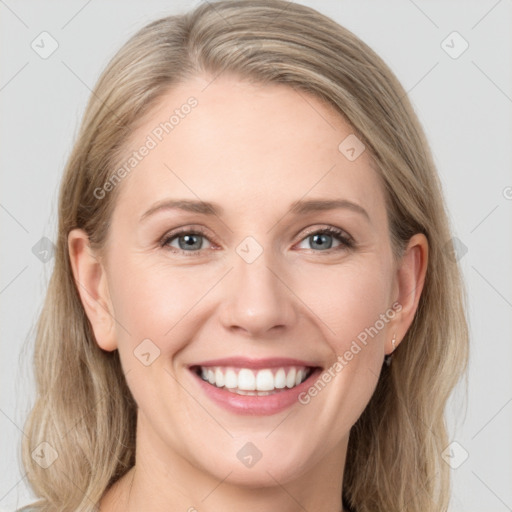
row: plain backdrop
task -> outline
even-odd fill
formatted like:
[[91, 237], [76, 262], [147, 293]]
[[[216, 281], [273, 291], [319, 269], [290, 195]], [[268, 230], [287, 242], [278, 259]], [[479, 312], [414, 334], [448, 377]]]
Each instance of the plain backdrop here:
[[[453, 394], [448, 413], [450, 431], [453, 480], [452, 511], [504, 512], [512, 509], [512, 62], [512, 0], [466, 1], [424, 1], [300, 0], [343, 24], [370, 45], [392, 68], [407, 91], [427, 134], [441, 178], [468, 291], [471, 335], [471, 355], [467, 401], [463, 385]], [[88, 97], [100, 73], [116, 50], [138, 29], [151, 20], [195, 7], [200, 1], [29, 1], [1, 0], [0, 5], [0, 85], [1, 175], [0, 198], [1, 247], [0, 286], [1, 316], [0, 403], [0, 510], [13, 510], [32, 499], [20, 461], [20, 448], [24, 422], [34, 397], [32, 368], [33, 326], [41, 306], [53, 262], [50, 252], [41, 257], [45, 237], [55, 241], [57, 188]], [[59, 46], [45, 59], [33, 48], [42, 36], [47, 38], [46, 51], [50, 51], [52, 38]]]

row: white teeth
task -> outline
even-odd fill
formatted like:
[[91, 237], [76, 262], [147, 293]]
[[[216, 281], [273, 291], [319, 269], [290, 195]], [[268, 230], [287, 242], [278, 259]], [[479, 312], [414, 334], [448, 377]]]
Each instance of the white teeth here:
[[291, 388], [295, 386], [296, 372], [295, 368], [291, 368], [291, 369], [288, 373], [286, 379], [286, 386], [289, 388]]
[[224, 385], [224, 375], [220, 369], [221, 368], [216, 368], [215, 373], [215, 385], [217, 385], [219, 387], [223, 387]]
[[300, 384], [309, 376], [310, 372], [308, 368], [304, 367], [290, 367], [274, 369], [269, 368], [258, 370], [243, 368], [238, 369], [230, 367], [209, 367], [207, 368], [201, 367], [201, 375], [204, 380], [217, 387], [226, 389], [239, 394], [248, 395], [267, 395], [285, 388], [292, 388]]
[[256, 381], [256, 389], [259, 391], [269, 391], [274, 389], [274, 378], [271, 369], [267, 369], [258, 371]]
[[254, 374], [251, 370], [247, 369], [240, 369], [238, 376], [238, 385], [237, 387], [241, 390], [250, 391], [256, 389], [256, 379]]
[[276, 373], [274, 377], [274, 384], [276, 389], [283, 389], [286, 385], [286, 374], [283, 368], [280, 368]]
[[228, 388], [237, 388], [238, 383], [238, 379], [236, 374], [233, 369], [228, 369], [225, 374], [225, 378], [224, 385]]

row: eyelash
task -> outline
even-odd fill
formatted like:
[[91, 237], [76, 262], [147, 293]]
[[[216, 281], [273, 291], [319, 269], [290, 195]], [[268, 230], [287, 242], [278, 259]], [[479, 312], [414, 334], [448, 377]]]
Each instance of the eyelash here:
[[[342, 244], [337, 247], [331, 248], [324, 251], [316, 251], [312, 249], [315, 252], [331, 254], [336, 251], [343, 249], [353, 249], [356, 245], [353, 239], [343, 231], [337, 228], [331, 227], [324, 227], [326, 228], [314, 229], [314, 228], [306, 232], [300, 242], [309, 237], [316, 234], [327, 234], [332, 235]], [[168, 246], [169, 243], [181, 235], [199, 235], [204, 237], [210, 241], [205, 231], [201, 228], [190, 229], [185, 227], [180, 229], [177, 231], [166, 234], [159, 243], [162, 248], [166, 248], [172, 252], [184, 255], [188, 257], [201, 255], [202, 250], [191, 251], [187, 251]]]

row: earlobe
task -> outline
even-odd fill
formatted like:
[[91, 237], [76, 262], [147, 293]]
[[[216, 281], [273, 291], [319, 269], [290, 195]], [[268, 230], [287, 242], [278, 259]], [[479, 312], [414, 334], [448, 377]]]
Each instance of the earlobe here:
[[[398, 296], [397, 301], [401, 306], [400, 314], [395, 325], [393, 327], [393, 332], [396, 332], [396, 347], [401, 342], [413, 321], [417, 309], [424, 284], [428, 263], [428, 241], [425, 235], [421, 233], [417, 233], [410, 239], [406, 249], [398, 267], [397, 273]], [[387, 353], [392, 353], [391, 340], [387, 349]]]
[[104, 350], [113, 352], [117, 347], [117, 342], [115, 334], [115, 323], [112, 304], [110, 298], [106, 273], [100, 259], [90, 247], [88, 235], [83, 229], [73, 229], [68, 236], [68, 250], [75, 283], [85, 311], [93, 329], [97, 344]]

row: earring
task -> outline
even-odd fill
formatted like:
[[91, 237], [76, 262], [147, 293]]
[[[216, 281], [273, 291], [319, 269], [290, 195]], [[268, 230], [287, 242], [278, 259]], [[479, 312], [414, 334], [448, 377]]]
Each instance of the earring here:
[[395, 351], [396, 337], [396, 333], [394, 333], [392, 340], [392, 347], [393, 349], [391, 354], [385, 356], [385, 363], [389, 368], [389, 364], [390, 366], [392, 359], [394, 349]]

